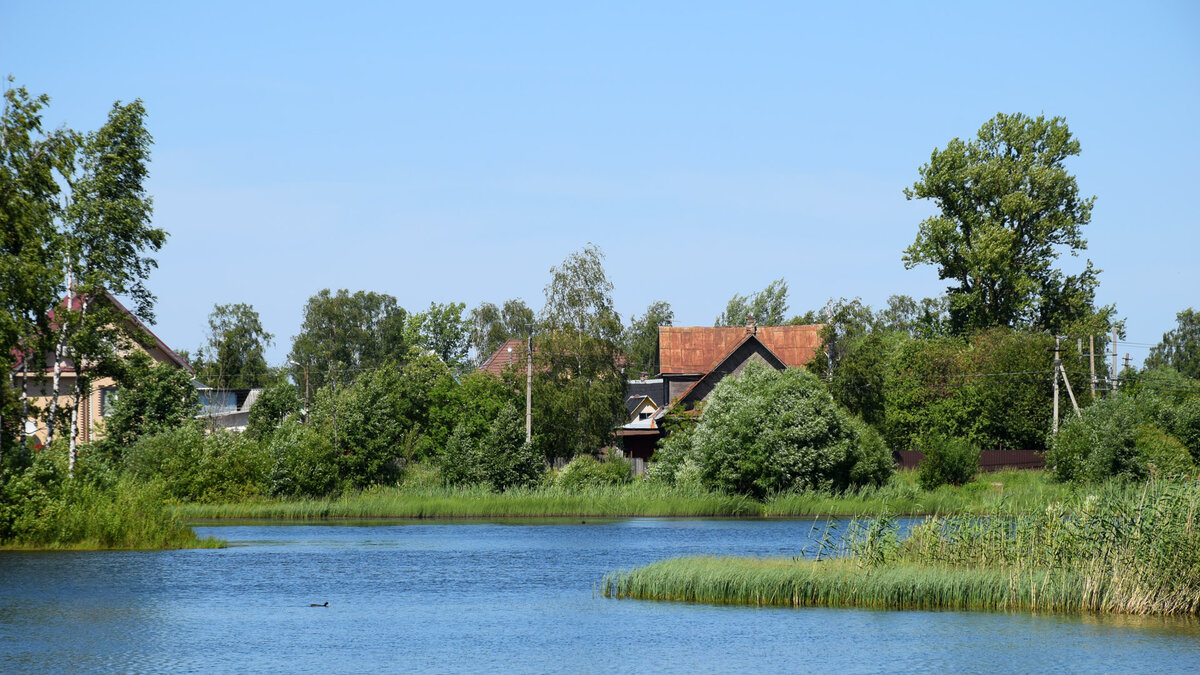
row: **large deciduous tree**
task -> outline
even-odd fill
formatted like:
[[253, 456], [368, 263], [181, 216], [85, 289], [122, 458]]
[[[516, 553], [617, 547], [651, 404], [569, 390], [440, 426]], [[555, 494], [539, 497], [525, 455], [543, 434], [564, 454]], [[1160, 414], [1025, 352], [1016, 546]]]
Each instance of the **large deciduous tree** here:
[[[58, 131], [47, 134], [43, 131], [41, 115], [49, 100], [47, 95], [31, 96], [24, 88], [9, 87], [4, 90], [3, 110], [0, 114], [0, 367], [10, 368], [16, 354], [28, 366], [20, 368], [22, 381], [17, 383], [10, 370], [10, 386], [0, 386], [0, 454], [9, 439], [15, 438], [24, 443], [24, 428], [21, 423], [30, 413], [26, 378], [36, 355], [43, 353], [40, 341], [50, 333], [47, 311], [60, 296], [64, 270], [57, 260], [58, 245], [55, 228], [60, 188], [54, 174], [68, 166], [74, 147], [70, 133]], [[17, 403], [10, 395], [20, 390], [20, 413], [16, 415]]]
[[1064, 118], [1031, 117], [1019, 114], [998, 114], [982, 126], [973, 141], [951, 140], [944, 149], [934, 149], [929, 162], [919, 169], [920, 179], [904, 193], [908, 199], [932, 199], [941, 212], [922, 221], [915, 241], [902, 254], [906, 269], [925, 264], [937, 266], [939, 277], [954, 283], [948, 287], [951, 327], [957, 335], [996, 326], [1024, 327], [1055, 331], [1092, 313], [1098, 271], [1088, 262], [1080, 274], [1066, 275], [1054, 265], [1063, 250], [1075, 255], [1087, 246], [1081, 230], [1090, 220], [1095, 197], [1081, 197], [1075, 178], [1064, 166], [1067, 159], [1080, 153], [1080, 143], [1071, 135]]
[[471, 311], [470, 319], [470, 346], [474, 350], [476, 365], [480, 364], [494, 353], [506, 340], [517, 337], [525, 338], [533, 334], [536, 329], [535, 314], [522, 299], [509, 299], [501, 308], [490, 302], [482, 303]]
[[725, 311], [716, 319], [715, 326], [735, 327], [746, 325], [748, 316], [753, 315], [758, 325], [771, 326], [783, 325], [787, 321], [786, 316], [789, 307], [788, 294], [788, 286], [785, 280], [781, 278], [770, 283], [762, 290], [752, 295], [743, 295], [735, 294], [727, 303]]
[[1151, 349], [1145, 363], [1148, 368], [1168, 366], [1191, 378], [1200, 379], [1200, 313], [1190, 307], [1177, 314], [1177, 327], [1165, 333], [1160, 343]]
[[460, 370], [465, 367], [467, 354], [469, 347], [469, 329], [468, 322], [462, 315], [466, 304], [453, 302], [443, 304], [431, 302], [428, 310], [409, 315], [408, 326], [409, 339], [423, 348], [432, 352], [453, 369]]
[[298, 383], [304, 383], [306, 369], [312, 389], [319, 388], [331, 379], [333, 373], [341, 373], [340, 377], [379, 366], [388, 361], [406, 362], [411, 344], [406, 332], [407, 313], [391, 295], [360, 291], [351, 294], [346, 288], [333, 293], [328, 289], [323, 289], [307, 301], [300, 333], [294, 337], [289, 359], [292, 364], [292, 378]]
[[594, 245], [590, 244], [583, 249], [570, 255], [562, 264], [551, 269], [552, 279], [545, 289], [546, 301], [539, 323], [540, 329], [536, 350], [533, 395], [534, 432], [543, 438], [548, 454], [564, 457], [596, 453], [612, 441], [614, 426], [624, 412], [623, 399], [625, 385], [618, 348], [621, 331], [620, 318], [613, 306], [612, 287], [603, 269], [603, 253]]
[[[76, 368], [70, 419], [70, 467], [74, 465], [78, 424], [78, 401], [90, 388], [90, 374], [110, 367], [120, 359], [120, 342], [131, 337], [131, 327], [114, 304], [105, 300], [105, 292], [131, 299], [133, 313], [146, 323], [152, 323], [155, 298], [144, 283], [158, 263], [145, 253], [159, 250], [166, 241], [167, 232], [151, 225], [152, 201], [145, 189], [152, 138], [145, 126], [146, 111], [140, 99], [127, 104], [115, 102], [103, 127], [79, 140], [77, 161], [67, 174], [70, 191], [59, 236], [67, 284], [67, 301], [55, 309], [58, 337], [55, 352], [54, 390], [57, 394], [63, 364], [69, 361]], [[58, 396], [51, 397], [48, 435], [53, 433]]]
[[206, 345], [198, 351], [195, 366], [197, 379], [211, 386], [221, 388], [239, 388], [262, 387], [270, 383], [273, 378], [265, 357], [265, 349], [272, 344], [274, 336], [265, 330], [258, 314], [251, 305], [242, 303], [216, 304], [208, 319], [209, 333]]
[[637, 375], [644, 373], [651, 375], [656, 373], [659, 365], [658, 352], [658, 330], [660, 326], [673, 326], [674, 312], [666, 301], [657, 301], [648, 306], [643, 315], [634, 318], [625, 332], [623, 341], [630, 375]]

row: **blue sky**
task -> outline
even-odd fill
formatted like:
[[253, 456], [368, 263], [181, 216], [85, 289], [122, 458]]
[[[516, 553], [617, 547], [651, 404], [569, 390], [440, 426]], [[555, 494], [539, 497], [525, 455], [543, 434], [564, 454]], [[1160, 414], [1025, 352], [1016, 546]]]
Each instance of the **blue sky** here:
[[[1195, 205], [1200, 145], [1200, 11], [1195, 3], [701, 3], [224, 3], [40, 3], [0, 0], [0, 71], [53, 98], [49, 123], [96, 129], [114, 100], [144, 99], [155, 144], [151, 170], [156, 224], [172, 234], [150, 283], [159, 300], [156, 333], [177, 350], [199, 346], [214, 303], [250, 302], [277, 339], [269, 360], [283, 361], [309, 296], [325, 287], [389, 292], [411, 310], [436, 302], [497, 302], [517, 296], [540, 308], [550, 268], [590, 241], [603, 248], [618, 310], [626, 320], [657, 299], [671, 303], [679, 325], [710, 325], [732, 294], [754, 292], [780, 276], [789, 281], [793, 313], [821, 306], [832, 296], [856, 297], [878, 307], [894, 292], [923, 297], [945, 289], [931, 266], [905, 271], [899, 257], [933, 206], [903, 197], [932, 150], [954, 137], [968, 138], [997, 111], [1064, 116], [1084, 151], [1069, 163], [1083, 193], [1098, 196], [1085, 252], [1103, 272], [1098, 297], [1128, 319], [1129, 352], [1139, 361], [1186, 306], [1200, 306], [1200, 222]], [[1075, 271], [1083, 261], [1067, 257], [1061, 266]]]

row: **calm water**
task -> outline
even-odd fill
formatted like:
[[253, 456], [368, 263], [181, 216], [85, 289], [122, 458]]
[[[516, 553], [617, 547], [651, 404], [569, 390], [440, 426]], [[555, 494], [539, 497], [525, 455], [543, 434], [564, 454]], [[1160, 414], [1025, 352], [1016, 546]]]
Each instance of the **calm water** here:
[[[197, 528], [201, 534], [229, 540], [229, 549], [138, 553], [0, 553], [0, 672], [111, 671], [234, 672], [688, 672], [1200, 672], [1200, 627], [1188, 621], [974, 613], [742, 608], [603, 599], [592, 592], [605, 572], [678, 555], [709, 553], [773, 556], [798, 554], [812, 527], [805, 521], [720, 521], [636, 519], [585, 524], [435, 524], [243, 526]], [[329, 608], [308, 607], [328, 600]]]

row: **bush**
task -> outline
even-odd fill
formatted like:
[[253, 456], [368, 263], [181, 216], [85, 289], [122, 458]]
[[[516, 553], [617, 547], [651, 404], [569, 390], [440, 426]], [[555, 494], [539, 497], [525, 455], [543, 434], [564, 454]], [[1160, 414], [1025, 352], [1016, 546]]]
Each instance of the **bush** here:
[[1135, 443], [1140, 461], [1144, 463], [1148, 473], [1160, 477], [1176, 476], [1193, 473], [1195, 467], [1188, 449], [1176, 438], [1155, 425], [1147, 424], [1139, 427], [1135, 434]]
[[859, 485], [884, 483], [892, 470], [881, 440], [866, 433], [866, 426], [838, 407], [816, 376], [799, 369], [777, 371], [753, 362], [739, 375], [724, 378], [713, 391], [691, 441], [691, 455], [701, 468], [705, 488], [762, 498], [769, 494], [796, 489], [816, 489], [838, 491]]
[[918, 468], [918, 482], [923, 490], [932, 490], [943, 485], [960, 486], [972, 482], [979, 471], [980, 448], [965, 439], [940, 436], [933, 436], [921, 444], [920, 448], [925, 455]]
[[440, 466], [443, 479], [447, 485], [463, 485], [484, 483], [499, 491], [517, 487], [529, 487], [537, 484], [544, 472], [543, 454], [536, 437], [526, 443], [523, 418], [513, 403], [506, 403], [495, 418], [482, 433], [472, 433], [475, 424], [464, 422], [455, 427], [440, 458]]
[[274, 464], [267, 480], [271, 494], [279, 496], [325, 496], [340, 490], [342, 486], [338, 471], [337, 457], [328, 439], [314, 430], [310, 425], [287, 421], [276, 431], [269, 445], [269, 451]]
[[285, 381], [260, 391], [257, 400], [250, 409], [246, 431], [248, 437], [258, 440], [263, 440], [269, 437], [280, 424], [290, 416], [299, 413], [301, 406], [295, 387]]
[[582, 455], [574, 459], [561, 469], [555, 479], [554, 486], [569, 491], [576, 491], [586, 487], [618, 485], [632, 481], [632, 467], [626, 459], [613, 457], [602, 463], [590, 455]]
[[250, 498], [265, 494], [273, 459], [263, 446], [244, 435], [221, 431], [206, 435], [198, 423], [192, 422], [178, 427], [141, 437], [124, 451], [124, 466], [131, 474], [144, 482], [161, 481], [166, 498], [181, 501], [218, 502]]
[[[1161, 413], [1161, 401], [1149, 396], [1122, 395], [1099, 402], [1083, 410], [1081, 417], [1071, 417], [1061, 426], [1058, 434], [1051, 439], [1046, 461], [1059, 481], [1099, 481], [1112, 477], [1140, 480], [1148, 476], [1147, 454], [1138, 448], [1138, 429], [1152, 423]], [[1143, 441], [1143, 447], [1152, 442], [1147, 436]]]

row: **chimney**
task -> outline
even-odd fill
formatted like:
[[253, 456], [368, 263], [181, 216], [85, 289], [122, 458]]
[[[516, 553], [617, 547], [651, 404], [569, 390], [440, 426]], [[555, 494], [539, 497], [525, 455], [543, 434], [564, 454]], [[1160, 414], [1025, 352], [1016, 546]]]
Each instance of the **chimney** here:
[[746, 334], [756, 334], [756, 329], [755, 320], [753, 314], [747, 314]]

